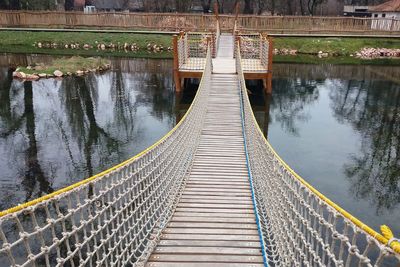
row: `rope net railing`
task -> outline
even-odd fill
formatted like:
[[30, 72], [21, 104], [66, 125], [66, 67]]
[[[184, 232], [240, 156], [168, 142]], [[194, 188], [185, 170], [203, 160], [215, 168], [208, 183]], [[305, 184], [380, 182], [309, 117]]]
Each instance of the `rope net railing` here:
[[211, 46], [211, 55], [213, 55], [213, 51], [215, 51], [215, 36], [211, 33], [186, 33], [182, 32], [178, 39], [178, 47], [179, 69], [182, 70], [202, 70], [205, 68], [207, 52], [208, 42]]
[[265, 138], [255, 119], [247, 93], [243, 72], [243, 60], [239, 49], [236, 50], [236, 67], [238, 74], [238, 86], [241, 94], [246, 145], [251, 180], [253, 185], [256, 210], [259, 222], [259, 227], [266, 263], [270, 266], [400, 266], [400, 242], [393, 235], [387, 226], [382, 226], [382, 235], [376, 232], [341, 208], [315, 189], [293, 171], [277, 154]]
[[242, 58], [242, 68], [244, 72], [268, 72], [271, 68], [269, 59], [270, 55], [270, 50], [272, 46], [272, 42], [270, 38], [266, 37], [261, 34], [239, 34], [236, 30], [235, 38], [239, 41], [240, 45], [240, 51]]
[[197, 95], [185, 116], [173, 130], [151, 147], [138, 155], [100, 174], [51, 194], [0, 213], [0, 266], [142, 266], [155, 246], [163, 229], [171, 217], [177, 204], [191, 166], [204, 120], [208, 100], [210, 76], [212, 71], [211, 49], [208, 48], [206, 64]]

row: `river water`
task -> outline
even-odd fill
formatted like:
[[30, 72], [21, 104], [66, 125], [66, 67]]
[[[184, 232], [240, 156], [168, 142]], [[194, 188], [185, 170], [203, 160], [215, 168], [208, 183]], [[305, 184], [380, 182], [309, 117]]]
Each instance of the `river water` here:
[[[173, 128], [188, 107], [194, 92], [189, 90], [182, 96], [174, 95], [172, 78], [172, 62], [168, 60], [134, 59], [112, 59], [113, 70], [105, 73], [59, 80], [52, 79], [23, 83], [12, 79], [8, 68], [9, 64], [26, 65], [32, 62], [45, 62], [52, 57], [29, 55], [0, 55], [0, 210], [38, 197], [97, 173], [129, 158], [152, 144]], [[258, 121], [265, 134], [276, 150], [291, 167], [324, 194], [373, 228], [378, 229], [381, 224], [388, 224], [396, 235], [400, 235], [400, 67], [274, 64], [273, 97], [265, 97], [259, 88], [251, 86], [251, 101]]]

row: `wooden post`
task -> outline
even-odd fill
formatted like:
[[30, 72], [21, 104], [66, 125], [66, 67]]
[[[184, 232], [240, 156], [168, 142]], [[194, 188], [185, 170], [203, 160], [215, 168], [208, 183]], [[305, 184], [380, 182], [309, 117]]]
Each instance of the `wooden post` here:
[[181, 83], [179, 71], [179, 61], [178, 42], [178, 37], [177, 35], [173, 35], [173, 56], [174, 54], [173, 67], [174, 76], [175, 88], [176, 92], [181, 92]]
[[241, 38], [238, 34], [238, 31], [235, 31], [235, 35], [233, 36], [235, 36], [234, 51], [234, 58], [236, 58], [236, 57], [237, 52], [238, 46], [240, 50], [241, 42]]
[[268, 60], [267, 77], [266, 92], [268, 94], [272, 94], [272, 73], [273, 55], [273, 38], [269, 37], [268, 40], [269, 44], [269, 48], [268, 52], [269, 52], [268, 56]]
[[235, 7], [235, 21], [237, 21], [239, 13], [240, 5], [240, 4], [238, 1]]
[[215, 1], [214, 4], [214, 13], [216, 17], [216, 20], [219, 21], [219, 8], [218, 1]]

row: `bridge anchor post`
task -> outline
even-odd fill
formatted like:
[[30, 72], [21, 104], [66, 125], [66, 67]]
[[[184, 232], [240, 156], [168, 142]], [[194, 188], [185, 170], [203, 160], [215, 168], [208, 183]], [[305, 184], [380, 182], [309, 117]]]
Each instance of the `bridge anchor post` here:
[[179, 70], [179, 60], [178, 41], [178, 35], [173, 35], [173, 53], [174, 57], [173, 64], [173, 71], [174, 75], [175, 91], [177, 92], [181, 92], [182, 88], [180, 75]]
[[265, 83], [266, 83], [264, 88], [265, 88], [267, 94], [272, 94], [272, 72], [273, 66], [272, 68], [273, 60], [273, 39], [270, 37], [268, 37], [268, 42], [269, 46], [268, 51], [268, 60], [267, 75]]

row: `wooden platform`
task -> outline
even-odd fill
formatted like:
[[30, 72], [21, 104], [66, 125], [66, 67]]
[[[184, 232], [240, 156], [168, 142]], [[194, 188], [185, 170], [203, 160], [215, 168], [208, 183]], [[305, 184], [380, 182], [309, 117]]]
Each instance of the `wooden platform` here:
[[[236, 74], [236, 62], [234, 58], [234, 38], [232, 34], [222, 34], [219, 38], [219, 46], [216, 54], [216, 58], [213, 59], [213, 69], [214, 73]], [[175, 87], [177, 92], [183, 90], [184, 79], [189, 78], [201, 78], [204, 67], [206, 62], [205, 58], [193, 57], [190, 56], [184, 60], [183, 64], [179, 65], [179, 60], [178, 57], [182, 56], [176, 53], [174, 55], [174, 73]], [[267, 67], [262, 64], [260, 59], [255, 58], [253, 59], [242, 59], [243, 74], [245, 79], [263, 80], [264, 87], [267, 93], [270, 94], [272, 89], [271, 83], [272, 79], [272, 72], [267, 70]], [[177, 42], [174, 46], [177, 51]]]
[[150, 257], [146, 267], [171, 266], [199, 267], [204, 266], [234, 266], [249, 267], [263, 266], [263, 261], [251, 195], [251, 191], [246, 163], [241, 122], [239, 96], [236, 74], [212, 74], [211, 91], [205, 123], [191, 173], [184, 192], [171, 221], [163, 232], [160, 243]]

